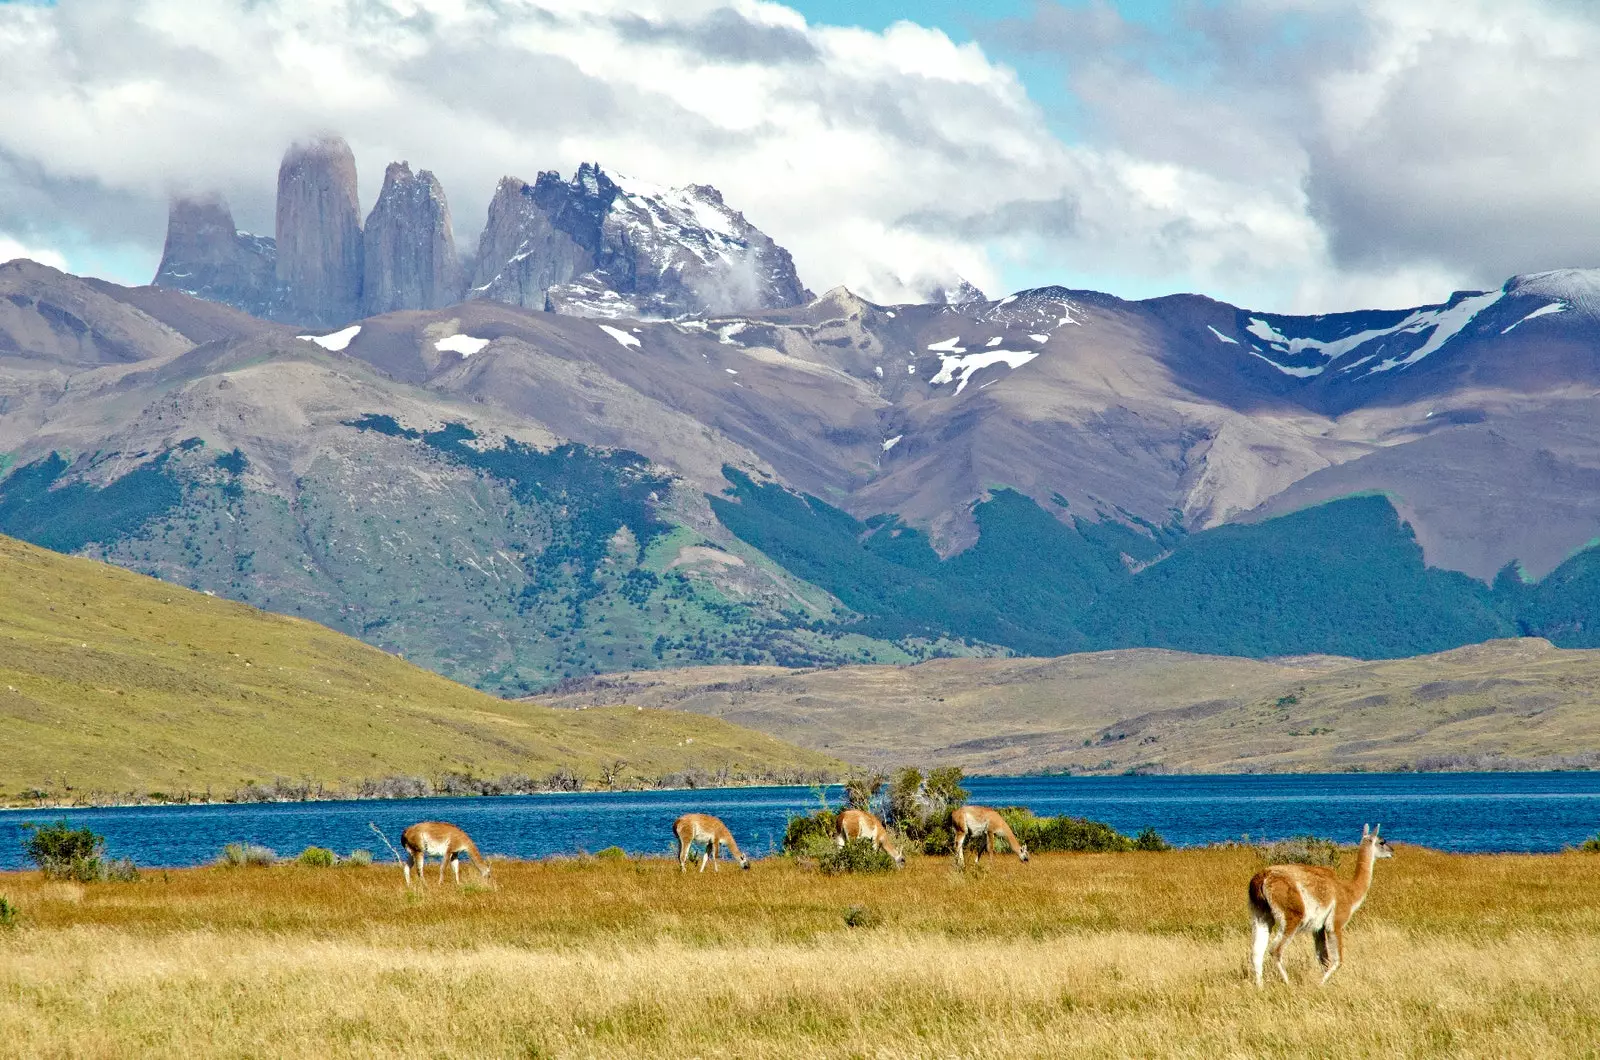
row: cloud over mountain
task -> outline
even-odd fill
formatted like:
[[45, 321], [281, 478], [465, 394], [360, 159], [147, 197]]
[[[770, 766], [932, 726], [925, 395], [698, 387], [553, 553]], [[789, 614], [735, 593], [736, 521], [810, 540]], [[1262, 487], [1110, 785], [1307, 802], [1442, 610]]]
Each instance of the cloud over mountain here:
[[[70, 0], [0, 6], [0, 239], [57, 252], [82, 269], [85, 249], [126, 248], [125, 280], [147, 277], [158, 257], [167, 195], [214, 189], [227, 197], [242, 228], [270, 232], [273, 187], [263, 179], [288, 142], [336, 129], [350, 139], [362, 176], [361, 209], [372, 207], [386, 162], [403, 158], [435, 172], [449, 194], [458, 239], [472, 246], [499, 178], [600, 161], [611, 171], [668, 185], [712, 183], [793, 254], [800, 274], [817, 291], [842, 283], [882, 302], [919, 297], [962, 276], [992, 290], [1019, 276], [1107, 286], [1134, 295], [1184, 287], [1286, 310], [1406, 303], [1532, 268], [1591, 263], [1600, 255], [1600, 190], [1587, 178], [1600, 152], [1600, 129], [1572, 118], [1577, 101], [1594, 96], [1600, 25], [1586, 8], [1554, 0], [1507, 6], [1402, 0], [1179, 2], [1163, 25], [1131, 21], [1107, 3], [1039, 3], [1025, 19], [972, 24], [978, 41], [958, 44], [942, 31], [900, 21], [879, 32], [811, 23], [790, 7], [746, 0], [451, 3], [446, 0], [379, 0], [182, 3]], [[1040, 91], [1060, 66], [1064, 99]]]

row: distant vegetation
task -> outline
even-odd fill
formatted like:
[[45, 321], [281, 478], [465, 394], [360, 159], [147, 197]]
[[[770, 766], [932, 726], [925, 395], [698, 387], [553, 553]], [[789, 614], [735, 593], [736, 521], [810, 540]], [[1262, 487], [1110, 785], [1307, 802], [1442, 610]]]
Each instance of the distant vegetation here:
[[[844, 805], [837, 811], [824, 805], [810, 814], [790, 817], [783, 842], [784, 853], [813, 860], [824, 874], [881, 872], [893, 868], [892, 858], [865, 841], [852, 841], [840, 849], [834, 839], [839, 812], [849, 808], [871, 811], [895, 832], [906, 852], [940, 856], [954, 853], [952, 812], [968, 800], [962, 769], [946, 765], [926, 771], [911, 766], [897, 770], [892, 777], [881, 774], [846, 782]], [[999, 809], [1020, 841], [1036, 852], [1097, 852], [1166, 851], [1172, 847], [1151, 827], [1134, 839], [1103, 823], [1069, 816], [1038, 817], [1025, 807], [1006, 807]]]
[[799, 575], [832, 592], [863, 617], [858, 628], [877, 636], [949, 634], [1002, 645], [1024, 654], [1046, 655], [1124, 647], [1160, 647], [1200, 653], [1254, 657], [1318, 653], [1394, 659], [1502, 637], [1538, 634], [1564, 646], [1600, 646], [1600, 548], [1581, 553], [1536, 586], [1503, 575], [1492, 587], [1459, 573], [1427, 567], [1419, 544], [1386, 497], [1360, 495], [1257, 524], [1233, 524], [1187, 536], [1174, 528], [1077, 519], [1068, 527], [1019, 493], [1000, 489], [973, 510], [981, 533], [976, 546], [942, 561], [922, 534], [886, 516], [860, 522], [835, 507], [725, 468], [734, 489], [711, 504], [727, 528]]

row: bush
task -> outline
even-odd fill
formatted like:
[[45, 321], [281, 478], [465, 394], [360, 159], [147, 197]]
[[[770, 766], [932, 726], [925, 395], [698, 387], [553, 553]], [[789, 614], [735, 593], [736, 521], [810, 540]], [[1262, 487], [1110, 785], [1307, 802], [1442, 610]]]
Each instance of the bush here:
[[1139, 833], [1134, 842], [1134, 849], [1142, 851], [1161, 852], [1170, 851], [1173, 847], [1152, 827], [1148, 826]]
[[597, 859], [611, 861], [623, 861], [628, 860], [628, 855], [623, 849], [614, 845], [597, 851], [594, 857]]
[[122, 858], [103, 863], [103, 878], [112, 882], [130, 883], [137, 882], [140, 877], [140, 873], [132, 859]]
[[225, 846], [218, 860], [219, 865], [230, 868], [263, 867], [275, 864], [278, 859], [276, 852], [264, 846], [247, 843], [230, 843]]
[[1153, 850], [1166, 849], [1167, 845], [1153, 829], [1147, 829], [1140, 840], [1151, 845], [1143, 845], [1102, 822], [1067, 816], [1040, 818], [1024, 807], [1009, 807], [999, 810], [1020, 840], [1033, 852], [1061, 851], [1070, 852], [1124, 852], [1139, 849]]
[[12, 903], [4, 896], [0, 896], [0, 929], [6, 929], [14, 927], [19, 921], [21, 913], [19, 907]]
[[330, 868], [334, 866], [337, 860], [335, 853], [330, 849], [313, 846], [308, 846], [296, 858], [297, 863], [302, 866], [316, 868]]
[[825, 850], [812, 846], [819, 870], [825, 875], [850, 874], [875, 874], [891, 872], [895, 867], [894, 860], [885, 852], [879, 849], [869, 840], [857, 838], [850, 840], [842, 847], [830, 842]]
[[1270, 864], [1299, 864], [1337, 867], [1340, 855], [1340, 847], [1335, 841], [1310, 835], [1302, 835], [1258, 847], [1262, 857]]
[[363, 867], [370, 866], [373, 861], [373, 853], [362, 848], [351, 851], [347, 858], [343, 859], [342, 864], [354, 867]]
[[72, 830], [64, 819], [50, 825], [38, 826], [26, 821], [21, 827], [28, 835], [23, 844], [28, 856], [49, 878], [94, 882], [101, 880], [104, 874], [103, 864], [104, 838], [87, 827]]
[[838, 815], [832, 811], [824, 809], [808, 815], [790, 817], [786, 827], [782, 848], [785, 854], [809, 855], [808, 844], [812, 839], [822, 839], [831, 844], [837, 828]]

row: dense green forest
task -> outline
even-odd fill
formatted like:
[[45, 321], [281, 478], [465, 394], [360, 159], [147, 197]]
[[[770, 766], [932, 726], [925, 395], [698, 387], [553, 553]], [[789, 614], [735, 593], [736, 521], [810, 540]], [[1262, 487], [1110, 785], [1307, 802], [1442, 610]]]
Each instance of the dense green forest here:
[[1259, 524], [1234, 524], [1187, 536], [1174, 530], [1111, 521], [1064, 524], [1019, 493], [1002, 489], [973, 509], [981, 534], [975, 547], [941, 561], [924, 536], [886, 516], [860, 522], [833, 507], [726, 469], [733, 490], [711, 503], [728, 529], [862, 614], [861, 628], [905, 634], [945, 632], [1037, 655], [1138, 646], [1256, 657], [1323, 652], [1367, 658], [1403, 657], [1504, 636], [1540, 635], [1564, 646], [1600, 646], [1600, 550], [1583, 551], [1536, 586], [1508, 573], [1490, 586], [1459, 573], [1429, 568], [1411, 530], [1384, 496], [1352, 496]]

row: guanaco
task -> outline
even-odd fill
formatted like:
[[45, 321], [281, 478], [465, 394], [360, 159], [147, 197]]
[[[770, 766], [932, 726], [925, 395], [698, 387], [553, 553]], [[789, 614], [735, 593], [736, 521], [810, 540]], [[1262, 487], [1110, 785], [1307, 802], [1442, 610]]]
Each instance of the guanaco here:
[[460, 883], [458, 856], [464, 853], [474, 862], [483, 878], [490, 877], [490, 865], [481, 855], [475, 843], [463, 830], [453, 824], [437, 821], [423, 821], [409, 827], [402, 833], [401, 844], [408, 860], [403, 865], [407, 887], [411, 885], [412, 870], [415, 869], [419, 884], [424, 882], [423, 871], [426, 857], [430, 855], [440, 857], [439, 882], [444, 883], [445, 862], [450, 863], [456, 883]]
[[1286, 945], [1303, 929], [1309, 927], [1313, 934], [1317, 956], [1324, 971], [1320, 982], [1325, 985], [1341, 963], [1343, 952], [1343, 928], [1365, 899], [1371, 885], [1375, 859], [1394, 857], [1392, 847], [1379, 834], [1381, 823], [1375, 829], [1364, 825], [1353, 879], [1343, 880], [1327, 867], [1292, 864], [1271, 866], [1256, 874], [1250, 881], [1248, 895], [1253, 924], [1252, 970], [1256, 987], [1261, 988], [1264, 958], [1269, 948], [1283, 982], [1289, 983], [1283, 956]]
[[903, 851], [888, 828], [877, 816], [867, 811], [856, 809], [846, 809], [838, 816], [835, 840], [837, 845], [842, 849], [849, 839], [866, 839], [877, 849], [883, 850], [893, 859], [897, 867], [904, 868], [905, 860]]
[[[965, 805], [956, 809], [952, 814], [955, 836], [955, 854], [958, 865], [964, 865], [964, 847], [968, 838], [984, 837], [986, 853], [995, 854], [995, 837], [1004, 838], [1021, 862], [1029, 862], [1029, 853], [1025, 844], [1019, 841], [1006, 821], [995, 809], [981, 806]], [[981, 852], [975, 847], [974, 853], [975, 863], [980, 860]]]
[[748, 870], [751, 862], [742, 853], [728, 828], [719, 818], [708, 814], [691, 813], [680, 816], [674, 823], [674, 833], [678, 842], [680, 870], [685, 872], [692, 844], [699, 843], [705, 845], [700, 867], [702, 874], [708, 862], [712, 865], [713, 871], [717, 871], [717, 852], [719, 844], [726, 846], [731, 857], [739, 862], [741, 869]]

